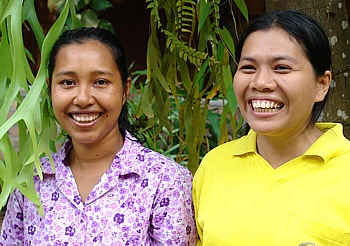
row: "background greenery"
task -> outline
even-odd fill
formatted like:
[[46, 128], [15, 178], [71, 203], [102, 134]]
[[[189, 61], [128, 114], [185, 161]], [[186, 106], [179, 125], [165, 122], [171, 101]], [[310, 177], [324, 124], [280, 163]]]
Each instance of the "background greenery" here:
[[[206, 152], [216, 146], [233, 138], [243, 122], [236, 111], [237, 105], [232, 84], [232, 67], [234, 67], [234, 43], [231, 30], [220, 24], [220, 0], [200, 0], [196, 2], [189, 0], [146, 0], [150, 15], [150, 32], [147, 49], [147, 70], [132, 72], [134, 86], [130, 100], [131, 117], [135, 125], [139, 126], [146, 137], [147, 146], [172, 158], [195, 173], [201, 159]], [[58, 8], [60, 15], [47, 34], [43, 32], [35, 11], [34, 0], [1, 0], [0, 9], [0, 58], [0, 148], [2, 155], [0, 162], [0, 208], [5, 205], [9, 195], [16, 186], [27, 197], [38, 206], [39, 211], [43, 213], [39, 198], [35, 191], [32, 177], [34, 169], [42, 179], [40, 157], [46, 155], [51, 158], [51, 153], [56, 151], [55, 144], [62, 138], [54, 120], [46, 87], [47, 70], [46, 66], [49, 53], [53, 44], [63, 29], [73, 29], [80, 26], [99, 26], [113, 31], [113, 26], [107, 21], [98, 17], [100, 12], [112, 6], [107, 0], [70, 0], [64, 1], [54, 0], [48, 1], [50, 8]], [[34, 61], [33, 56], [25, 48], [22, 35], [22, 28], [30, 29], [34, 34], [41, 53], [39, 70], [34, 74], [29, 64]], [[19, 137], [19, 147], [15, 150], [8, 133], [14, 125], [18, 127]], [[226, 1], [232, 8], [235, 4], [248, 20], [247, 8], [243, 0]], [[10, 118], [10, 110], [13, 105], [17, 108]]]

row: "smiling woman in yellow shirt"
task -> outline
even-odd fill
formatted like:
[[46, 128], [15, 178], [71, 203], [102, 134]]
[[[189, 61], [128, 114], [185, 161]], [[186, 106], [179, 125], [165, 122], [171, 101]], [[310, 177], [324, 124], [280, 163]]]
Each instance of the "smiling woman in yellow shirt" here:
[[326, 100], [331, 79], [331, 67], [330, 50], [327, 37], [319, 24], [303, 13], [295, 11], [267, 12], [254, 22], [244, 33], [237, 48], [238, 68], [234, 78], [234, 86], [240, 109], [251, 129], [246, 136], [217, 147], [205, 156], [194, 178], [193, 195], [199, 239], [197, 245], [213, 246], [238, 245], [296, 246], [315, 245], [350, 245], [350, 141], [343, 136], [341, 123], [316, 123], [324, 106]]
[[256, 133], [252, 131], [247, 136], [223, 145], [208, 154], [195, 177], [194, 201], [197, 213], [198, 231], [204, 245], [298, 245], [308, 242], [313, 242], [318, 245], [349, 245], [350, 239], [350, 197], [349, 193], [350, 185], [350, 143], [342, 135], [342, 126], [338, 124], [318, 124], [319, 129], [325, 132], [303, 155], [290, 161], [279, 168], [273, 169], [256, 151]]

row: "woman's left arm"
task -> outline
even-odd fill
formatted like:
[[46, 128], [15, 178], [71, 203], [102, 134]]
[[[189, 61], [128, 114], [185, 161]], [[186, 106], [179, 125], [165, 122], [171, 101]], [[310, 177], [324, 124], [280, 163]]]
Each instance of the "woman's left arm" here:
[[192, 175], [188, 170], [182, 167], [173, 167], [162, 174], [162, 179], [157, 190], [157, 193], [153, 205], [153, 212], [151, 218], [151, 227], [150, 234], [154, 241], [154, 245], [196, 245], [197, 236], [192, 199]]
[[24, 215], [23, 214], [23, 202], [24, 198], [22, 194], [16, 189], [10, 196], [7, 206], [6, 213], [2, 226], [1, 231], [0, 242], [0, 246], [5, 245], [9, 246], [12, 245], [25, 245], [25, 231], [23, 220]]

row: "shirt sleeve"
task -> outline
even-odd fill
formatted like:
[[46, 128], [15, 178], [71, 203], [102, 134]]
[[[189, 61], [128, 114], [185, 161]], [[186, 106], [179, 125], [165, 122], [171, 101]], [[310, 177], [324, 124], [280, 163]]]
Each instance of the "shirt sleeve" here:
[[24, 199], [22, 194], [16, 189], [10, 196], [8, 202], [5, 217], [2, 226], [1, 230], [0, 243], [1, 246], [20, 245], [24, 245], [24, 234], [23, 211], [23, 201]]
[[200, 213], [201, 209], [201, 204], [205, 204], [206, 199], [207, 187], [210, 187], [211, 181], [217, 179], [212, 173], [213, 169], [211, 167], [216, 166], [211, 164], [217, 160], [217, 156], [212, 154], [216, 153], [212, 151], [205, 155], [200, 164], [194, 176], [192, 184], [193, 185], [192, 194], [193, 201], [195, 213], [196, 228], [198, 237], [197, 246], [200, 246], [204, 244], [203, 231], [202, 224], [203, 226], [203, 219], [204, 215]]
[[196, 229], [198, 234], [198, 237], [197, 246], [201, 246], [202, 245], [203, 235], [203, 231], [198, 221], [198, 214], [200, 199], [202, 187], [203, 178], [202, 165], [202, 163], [197, 170], [194, 177], [193, 182], [193, 188], [192, 192], [194, 208], [195, 212], [196, 225]]
[[150, 234], [153, 240], [153, 245], [165, 245], [169, 246], [174, 245], [196, 245], [197, 235], [195, 224], [193, 203], [192, 202], [192, 175], [188, 170], [180, 167], [173, 167], [166, 171], [163, 175], [156, 194], [153, 205], [153, 210], [150, 221], [151, 225]]

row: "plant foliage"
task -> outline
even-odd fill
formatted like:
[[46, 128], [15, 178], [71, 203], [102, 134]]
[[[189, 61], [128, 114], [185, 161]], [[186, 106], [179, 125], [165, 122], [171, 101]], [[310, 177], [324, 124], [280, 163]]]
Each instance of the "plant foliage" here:
[[[0, 50], [1, 59], [0, 80], [1, 91], [0, 96], [1, 107], [0, 112], [0, 148], [3, 158], [0, 162], [0, 185], [1, 189], [0, 200], [0, 208], [4, 206], [10, 193], [17, 187], [29, 200], [36, 204], [41, 214], [43, 212], [40, 200], [35, 190], [33, 179], [34, 170], [42, 179], [40, 156], [48, 155], [52, 163], [51, 152], [54, 148], [53, 142], [56, 138], [57, 132], [56, 124], [50, 116], [50, 111], [46, 89], [47, 70], [46, 65], [51, 48], [64, 26], [70, 9], [74, 9], [73, 1], [66, 2], [60, 16], [45, 36], [41, 28], [35, 12], [34, 0], [11, 0], [0, 2], [0, 29], [1, 33]], [[21, 30], [24, 25], [32, 29], [41, 51], [41, 61], [39, 70], [35, 76], [29, 66], [30, 55], [25, 49]], [[14, 148], [9, 136], [9, 131], [14, 127], [18, 127], [19, 143], [18, 150]], [[12, 107], [17, 108], [12, 115], [11, 111]]]
[[[114, 28], [110, 22], [102, 18], [100, 18], [100, 14], [104, 11], [114, 6], [107, 0], [75, 0], [73, 4], [71, 10], [73, 15], [68, 16], [66, 22], [67, 28], [71, 29], [75, 27], [81, 26], [90, 27], [97, 27], [104, 28], [113, 32], [114, 32]], [[55, 15], [62, 12], [66, 1], [64, 0], [48, 0], [48, 7], [51, 13]]]
[[[196, 170], [202, 157], [207, 151], [221, 143], [229, 141], [229, 135], [233, 135], [242, 122], [236, 116], [237, 102], [233, 91], [231, 67], [230, 63], [234, 57], [234, 42], [230, 31], [220, 23], [220, 0], [200, 0], [196, 2], [191, 0], [146, 0], [151, 15], [150, 26], [150, 36], [147, 49], [147, 79], [142, 88], [142, 101], [137, 109], [137, 118], [142, 114], [143, 119], [147, 119], [147, 124], [144, 129], [148, 132], [150, 147], [159, 151], [163, 149], [172, 151], [168, 155], [175, 158], [177, 162], [186, 166], [193, 174]], [[243, 0], [235, 0], [236, 4], [244, 16], [248, 16], [246, 5]], [[220, 112], [213, 111], [212, 101], [220, 104]], [[163, 38], [167, 41], [165, 46], [160, 42]], [[232, 7], [232, 1], [227, 1]]]
[[[230, 63], [234, 57], [234, 45], [231, 33], [220, 22], [220, 7], [222, 3], [218, 0], [199, 0], [195, 2], [191, 0], [146, 0], [151, 17], [150, 26], [150, 33], [147, 50], [147, 70], [133, 72], [133, 80], [135, 85], [130, 106], [135, 124], [139, 124], [147, 138], [146, 144], [151, 148], [164, 154], [187, 166], [192, 173], [196, 171], [201, 158], [209, 149], [229, 140], [230, 133], [234, 133], [241, 123], [236, 116], [237, 102], [233, 92], [232, 75]], [[35, 190], [33, 179], [34, 171], [42, 178], [40, 157], [48, 156], [53, 166], [51, 154], [55, 150], [55, 144], [60, 134], [53, 116], [46, 86], [47, 69], [46, 65], [51, 48], [61, 32], [67, 28], [73, 29], [79, 26], [98, 26], [113, 30], [111, 25], [98, 18], [99, 12], [110, 7], [109, 1], [85, 0], [51, 0], [58, 9], [59, 16], [47, 34], [43, 33], [38, 20], [33, 0], [2, 0], [0, 4], [0, 58], [0, 148], [1, 153], [0, 166], [0, 209], [5, 205], [10, 193], [17, 188], [43, 212], [39, 197]], [[40, 67], [37, 74], [33, 74], [29, 64], [34, 60], [31, 54], [25, 48], [21, 31], [23, 27], [32, 30], [41, 53]], [[16, 126], [19, 134], [19, 146], [15, 147], [9, 136], [10, 132]], [[247, 17], [247, 10], [243, 0], [234, 0], [243, 15]], [[219, 111], [213, 106], [212, 101], [220, 104]], [[142, 77], [146, 77], [145, 81], [139, 83]], [[233, 1], [226, 0], [231, 6]], [[165, 39], [165, 43], [160, 42]]]

